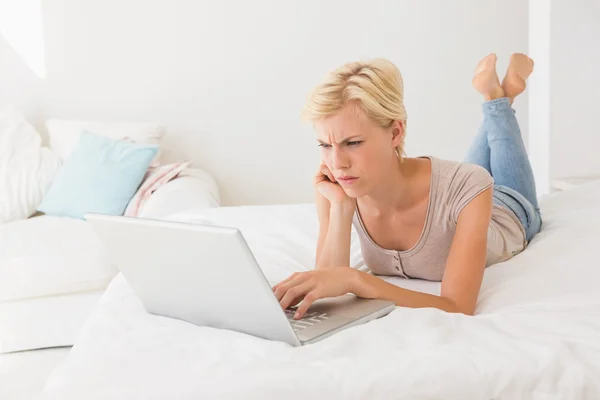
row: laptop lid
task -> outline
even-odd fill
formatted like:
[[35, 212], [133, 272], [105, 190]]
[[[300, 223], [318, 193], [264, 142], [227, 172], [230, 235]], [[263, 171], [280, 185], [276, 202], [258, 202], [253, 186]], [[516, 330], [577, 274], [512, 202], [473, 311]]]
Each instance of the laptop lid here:
[[85, 216], [107, 249], [111, 257], [149, 313], [187, 321], [199, 325], [239, 331], [267, 339], [283, 341], [293, 345], [300, 344], [269, 284], [257, 263], [240, 231], [236, 228], [191, 224], [117, 216], [109, 216], [89, 213]]

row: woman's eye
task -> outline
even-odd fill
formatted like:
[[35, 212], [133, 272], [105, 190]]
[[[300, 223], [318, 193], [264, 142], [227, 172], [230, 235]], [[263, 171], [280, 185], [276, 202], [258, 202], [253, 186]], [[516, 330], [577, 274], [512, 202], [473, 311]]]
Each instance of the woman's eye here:
[[[363, 142], [361, 141], [351, 141], [346, 143], [350, 146], [355, 146]], [[319, 147], [327, 148], [331, 147], [331, 145], [323, 143], [318, 144]]]

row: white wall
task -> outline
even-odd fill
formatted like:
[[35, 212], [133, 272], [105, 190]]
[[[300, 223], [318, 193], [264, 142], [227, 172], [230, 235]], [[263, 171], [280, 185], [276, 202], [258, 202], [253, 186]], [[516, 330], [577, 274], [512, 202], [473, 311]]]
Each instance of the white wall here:
[[31, 122], [36, 123], [39, 97], [39, 91], [42, 87], [42, 83], [17, 54], [7, 43], [0, 33], [0, 110], [10, 105], [14, 105], [24, 112], [26, 116]]
[[595, 175], [600, 177], [600, 127], [598, 110], [600, 87], [600, 41], [600, 2], [596, 0], [552, 0], [551, 5], [550, 57], [551, 61], [550, 68], [551, 79], [550, 92], [550, 156], [552, 161], [550, 171], [552, 177], [562, 177]]
[[551, 182], [550, 135], [551, 131], [550, 122], [551, 116], [550, 99], [551, 77], [551, 2], [547, 0], [529, 0], [529, 55], [535, 61], [534, 71], [527, 83], [528, 90], [529, 110], [528, 116], [529, 120], [529, 141], [528, 146], [530, 162], [531, 162], [536, 183], [537, 195], [542, 196], [551, 192]]
[[[432, 154], [445, 158], [462, 159], [480, 122], [480, 99], [469, 83], [477, 60], [492, 51], [500, 55], [499, 70], [502, 75], [510, 52], [527, 52], [528, 5], [521, 0], [420, 0], [325, 1], [313, 0], [194, 1], [140, 0], [55, 0], [42, 2], [47, 60], [45, 80], [36, 81], [27, 72], [17, 71], [21, 83], [0, 90], [0, 104], [35, 95], [29, 102], [38, 112], [40, 120], [51, 117], [81, 119], [159, 121], [169, 127], [168, 145], [178, 157], [193, 159], [195, 165], [210, 171], [221, 185], [224, 205], [289, 203], [313, 200], [311, 181], [320, 156], [311, 127], [301, 122], [299, 116], [306, 95], [328, 70], [352, 60], [379, 56], [391, 59], [400, 67], [405, 79], [408, 120], [407, 151], [409, 155]], [[7, 63], [4, 55], [13, 53], [0, 41], [0, 76], [14, 72], [14, 59]], [[525, 137], [528, 129], [526, 95], [515, 104]]]

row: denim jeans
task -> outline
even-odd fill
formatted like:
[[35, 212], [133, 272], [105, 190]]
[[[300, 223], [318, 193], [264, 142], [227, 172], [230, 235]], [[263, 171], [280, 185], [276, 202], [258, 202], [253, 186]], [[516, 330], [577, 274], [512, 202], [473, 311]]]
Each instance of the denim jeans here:
[[522, 224], [526, 233], [527, 243], [541, 230], [542, 220], [536, 194], [536, 188], [533, 173], [523, 141], [518, 123], [508, 98], [499, 98], [482, 103], [483, 121], [476, 137], [464, 161], [482, 166], [494, 177], [494, 188], [493, 199], [494, 203], [511, 209]]

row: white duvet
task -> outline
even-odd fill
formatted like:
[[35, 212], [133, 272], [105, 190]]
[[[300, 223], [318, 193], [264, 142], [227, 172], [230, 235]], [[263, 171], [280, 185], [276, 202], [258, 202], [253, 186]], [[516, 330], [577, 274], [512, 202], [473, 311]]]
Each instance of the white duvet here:
[[[297, 348], [231, 331], [196, 326], [183, 322], [147, 314], [122, 277], [115, 278], [64, 363], [55, 370], [39, 399], [338, 399], [595, 399], [600, 397], [600, 265], [598, 253], [600, 246], [600, 184], [590, 184], [543, 199], [544, 228], [525, 251], [507, 262], [486, 269], [476, 316], [455, 315], [432, 309], [410, 309], [398, 307], [388, 316], [344, 331], [315, 344]], [[180, 215], [176, 219], [238, 226], [241, 230], [270, 281], [282, 279], [294, 271], [313, 268], [317, 232], [317, 220], [313, 204], [224, 208]], [[393, 283], [435, 293], [439, 290], [439, 284], [393, 278]], [[351, 260], [354, 267], [363, 268], [357, 238], [353, 235]]]

